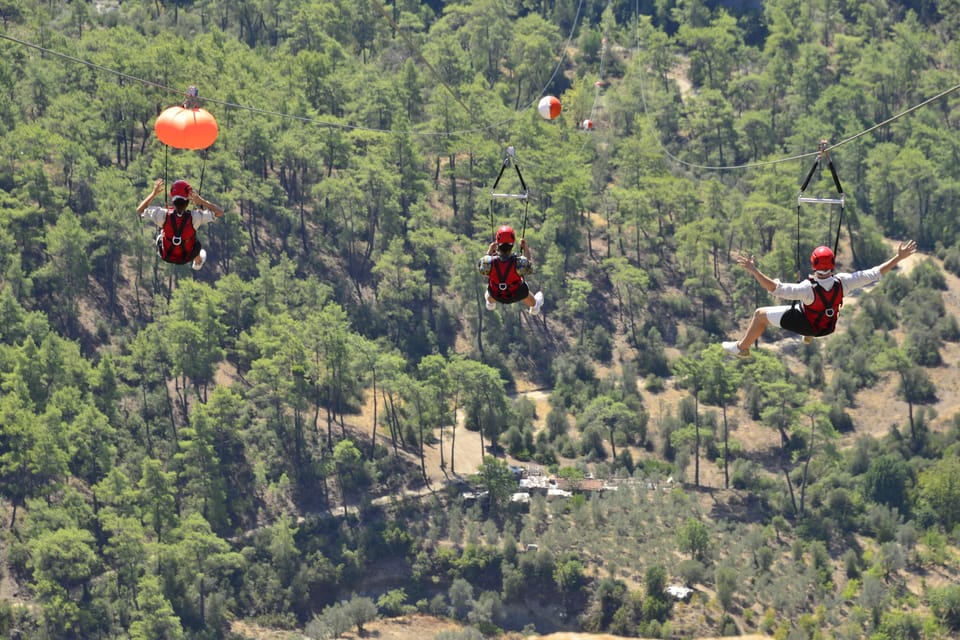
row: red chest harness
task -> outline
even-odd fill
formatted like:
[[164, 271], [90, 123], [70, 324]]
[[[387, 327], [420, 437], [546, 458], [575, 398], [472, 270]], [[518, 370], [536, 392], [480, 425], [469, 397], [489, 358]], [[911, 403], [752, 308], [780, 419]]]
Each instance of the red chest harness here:
[[491, 269], [489, 275], [489, 289], [492, 296], [496, 299], [507, 300], [511, 299], [524, 281], [516, 269], [517, 257], [512, 255], [505, 259], [495, 256], [491, 262]]
[[192, 212], [186, 211], [183, 215], [179, 215], [173, 210], [169, 210], [156, 240], [158, 254], [164, 261], [176, 264], [185, 264], [194, 258], [193, 253], [196, 240], [196, 231], [193, 224]]
[[825, 290], [812, 275], [809, 279], [814, 295], [814, 300], [810, 305], [803, 304], [803, 311], [805, 316], [815, 331], [815, 336], [824, 336], [834, 332], [840, 309], [843, 303], [843, 289], [842, 284], [838, 279], [830, 291]]

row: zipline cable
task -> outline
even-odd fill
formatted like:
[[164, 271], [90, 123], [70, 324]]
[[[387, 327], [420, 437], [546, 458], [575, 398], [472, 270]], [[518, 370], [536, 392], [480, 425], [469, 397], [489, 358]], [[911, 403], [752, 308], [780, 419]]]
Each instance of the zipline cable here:
[[[5, 34], [0, 33], [0, 38], [36, 50], [144, 85], [187, 97], [186, 92], [114, 69]], [[265, 109], [204, 97], [202, 101], [228, 108], [332, 128], [392, 134], [393, 130], [344, 124]], [[693, 169], [712, 171], [727, 171], [757, 168], [790, 162], [816, 156], [819, 150], [766, 161], [752, 162], [739, 165], [706, 165], [689, 162], [673, 155], [657, 137], [658, 143], [663, 154], [674, 163]], [[949, 88], [889, 118], [847, 138], [829, 147], [828, 151], [838, 148], [874, 131], [886, 126], [915, 111], [960, 90], [960, 83]], [[637, 69], [644, 115], [647, 120], [651, 121], [644, 82], [639, 60], [639, 7], [636, 6], [636, 35]], [[495, 124], [452, 132], [410, 132], [416, 136], [451, 136], [464, 133], [473, 133], [490, 130], [507, 124], [516, 118], [516, 114], [510, 118]], [[544, 89], [552, 83], [561, 67], [566, 54], [565, 47], [560, 59]], [[579, 21], [583, 0], [579, 1], [576, 19], [566, 43], [572, 39], [574, 29]], [[458, 102], [472, 115], [466, 105], [458, 98]], [[429, 64], [430, 73], [436, 73]]]
[[[686, 161], [672, 154], [656, 135], [657, 143], [666, 157], [677, 164], [693, 169], [712, 171], [722, 171], [741, 170], [775, 165], [794, 161], [816, 156], [824, 150], [820, 150], [772, 160], [755, 162], [738, 165], [703, 165]], [[826, 148], [825, 151], [836, 149], [889, 124], [931, 103], [960, 90], [960, 84], [957, 84], [889, 118]], [[636, 52], [635, 56], [642, 103], [644, 111], [644, 115], [648, 122], [652, 122], [648, 106], [644, 84], [644, 76], [641, 68], [639, 52], [640, 40], [639, 0], [636, 1], [635, 8], [636, 22], [635, 31]]]
[[[393, 133], [393, 130], [357, 125], [351, 125], [327, 121], [317, 118], [313, 118], [275, 111], [216, 99], [208, 97], [201, 97], [200, 101], [224, 107], [258, 114], [336, 129], [364, 131], [378, 133]], [[129, 74], [30, 42], [0, 33], [0, 38], [66, 60], [87, 66], [93, 69], [114, 75], [130, 81], [176, 94], [187, 98], [187, 93], [160, 83]], [[460, 133], [468, 133], [481, 131], [492, 128], [497, 125], [492, 125], [488, 127], [449, 132], [411, 132], [412, 135], [427, 136], [450, 136]]]
[[[0, 38], [45, 53], [138, 83], [148, 86], [186, 96], [185, 92], [114, 69], [5, 34], [0, 33]], [[265, 109], [204, 97], [202, 101], [224, 107], [236, 109], [264, 115], [332, 128], [380, 133], [393, 133], [393, 130], [355, 125], [349, 125]], [[424, 56], [416, 45], [392, 18], [379, 0], [371, 0], [375, 7], [405, 42], [417, 59], [451, 95], [475, 123], [479, 120], [470, 108], [443, 79], [435, 68]], [[521, 109], [517, 109], [511, 117], [492, 124], [455, 131], [435, 132], [424, 132], [410, 131], [411, 135], [426, 137], [450, 137], [461, 134], [486, 132], [500, 128], [514, 121], [517, 116], [536, 102], [536, 97]], [[570, 32], [560, 48], [559, 59], [549, 79], [539, 93], [543, 93], [555, 79], [562, 68], [563, 62], [581, 17], [584, 0], [579, 0], [576, 13]]]

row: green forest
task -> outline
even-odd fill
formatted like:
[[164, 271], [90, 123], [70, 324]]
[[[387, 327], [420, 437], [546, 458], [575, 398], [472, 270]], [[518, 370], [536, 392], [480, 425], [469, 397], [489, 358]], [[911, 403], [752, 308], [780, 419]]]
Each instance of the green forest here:
[[[324, 639], [363, 635], [379, 620], [420, 614], [458, 623], [444, 640], [569, 631], [670, 639], [757, 633], [781, 640], [928, 640], [960, 637], [960, 382], [951, 377], [960, 349], [960, 49], [960, 5], [954, 0], [768, 0], [761, 2], [698, 0], [153, 0], [0, 1], [0, 639]], [[787, 281], [806, 278], [812, 248], [836, 245], [839, 271], [878, 266], [911, 238], [920, 252], [874, 285], [848, 297], [836, 333], [808, 344], [780, 329], [768, 329], [749, 359], [729, 357], [719, 343], [740, 336], [755, 307], [775, 303], [735, 259], [749, 252], [764, 272]], [[156, 228], [136, 213], [157, 180], [185, 180], [226, 214], [196, 231], [209, 256], [202, 269], [167, 264], [156, 256]], [[517, 303], [486, 310], [478, 262], [501, 224], [510, 224], [533, 252], [530, 291], [545, 294], [539, 316]], [[159, 142], [153, 126], [164, 109], [183, 103], [190, 86], [219, 125], [216, 141], [206, 149], [179, 149]], [[553, 478], [564, 491], [520, 493], [520, 478]], [[556, 119], [542, 118], [537, 103], [550, 94], [563, 104]], [[836, 200], [842, 187], [844, 204], [799, 204], [798, 194]], [[453, 455], [476, 440], [476, 461]], [[693, 589], [680, 600], [667, 591], [674, 585]]]

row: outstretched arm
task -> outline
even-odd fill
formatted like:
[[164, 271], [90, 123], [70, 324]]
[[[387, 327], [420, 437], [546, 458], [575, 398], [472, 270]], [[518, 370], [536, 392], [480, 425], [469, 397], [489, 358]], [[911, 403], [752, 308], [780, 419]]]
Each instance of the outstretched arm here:
[[909, 241], [900, 243], [896, 255], [880, 265], [879, 268], [881, 275], [884, 275], [894, 268], [899, 262], [915, 253], [917, 249], [916, 241], [910, 239]]
[[137, 208], [137, 213], [142, 214], [151, 201], [162, 192], [164, 182], [162, 178], [157, 178], [154, 184], [154, 187], [150, 194], [141, 201]]
[[214, 203], [203, 198], [195, 192], [192, 192], [190, 197], [192, 203], [210, 211], [213, 212], [215, 217], [218, 218], [224, 215], [223, 209]]
[[775, 281], [764, 274], [757, 268], [753, 256], [746, 254], [740, 254], [737, 258], [737, 263], [750, 273], [764, 289], [771, 293], [776, 289], [777, 285]]

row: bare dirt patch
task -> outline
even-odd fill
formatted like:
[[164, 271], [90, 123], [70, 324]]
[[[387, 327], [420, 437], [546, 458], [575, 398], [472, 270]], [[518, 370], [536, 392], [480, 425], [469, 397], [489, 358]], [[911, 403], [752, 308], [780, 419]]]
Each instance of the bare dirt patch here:
[[[355, 630], [345, 633], [340, 637], [347, 640], [430, 640], [442, 631], [461, 631], [463, 626], [455, 621], [421, 614], [382, 619], [364, 625], [364, 635], [358, 635]], [[232, 624], [231, 631], [246, 639], [255, 640], [300, 640], [304, 637], [298, 632], [267, 629], [253, 624], [238, 621]], [[541, 639], [546, 640], [644, 640], [604, 634], [595, 634], [568, 632], [562, 632], [541, 636], [525, 636], [518, 633], [509, 633], [502, 636], [503, 640]], [[735, 637], [739, 640], [769, 640], [766, 636], [751, 634]], [[700, 637], [695, 640], [729, 640], [721, 637]]]
[[[485, 456], [491, 455], [489, 438], [481, 439], [481, 433], [467, 429], [463, 423], [463, 415], [459, 414], [456, 432], [450, 426], [434, 433], [436, 441], [425, 446], [424, 453], [425, 465], [430, 484], [423, 492], [428, 493], [439, 488], [448, 482], [458, 479], [465, 479], [477, 472]], [[533, 426], [538, 430], [545, 425], [546, 417], [550, 410], [548, 389], [542, 389], [526, 380], [517, 380], [517, 392], [510, 397], [515, 400], [525, 396], [537, 407]], [[374, 421], [374, 401], [369, 393], [360, 413], [349, 417], [348, 424], [357, 434], [364, 434], [368, 442]], [[382, 446], [392, 447], [389, 433], [378, 427], [377, 440]], [[500, 451], [495, 455], [511, 464], [523, 464]], [[420, 465], [415, 453], [407, 451], [406, 456]], [[382, 401], [378, 396], [377, 415], [383, 414]]]
[[[606, 634], [594, 634], [582, 633], [562, 632], [537, 637], [543, 640], [628, 640], [627, 637], [617, 636]], [[757, 634], [746, 634], [748, 635], [717, 637], [719, 636], [703, 637], [698, 637], [694, 640], [726, 640], [734, 638], [741, 640], [769, 640], [770, 637]], [[639, 640], [635, 638], [629, 640]]]
[[[421, 614], [383, 619], [364, 624], [364, 632], [361, 636], [354, 630], [344, 633], [339, 637], [345, 640], [430, 640], [443, 631], [457, 631], [464, 628], [455, 621]], [[255, 640], [301, 640], [305, 637], [299, 632], [270, 629], [253, 624], [239, 621], [232, 624], [231, 631], [246, 639]]]
[[[453, 620], [420, 614], [395, 618], [386, 618], [365, 624], [363, 636], [358, 635], [355, 630], [345, 633], [339, 637], [352, 640], [430, 640], [442, 631], [460, 631], [464, 626]], [[253, 640], [301, 640], [304, 636], [299, 632], [270, 629], [246, 622], [238, 621], [233, 623], [230, 630], [242, 638]], [[605, 634], [563, 632], [540, 636], [526, 636], [519, 633], [508, 633], [500, 636], [502, 640], [527, 640], [537, 638], [541, 640], [628, 640], [627, 638]], [[769, 640], [768, 636], [749, 634], [735, 637], [739, 640]], [[733, 640], [732, 637], [711, 636], [698, 638], [695, 640]], [[632, 637], [630, 640], [644, 640]]]

